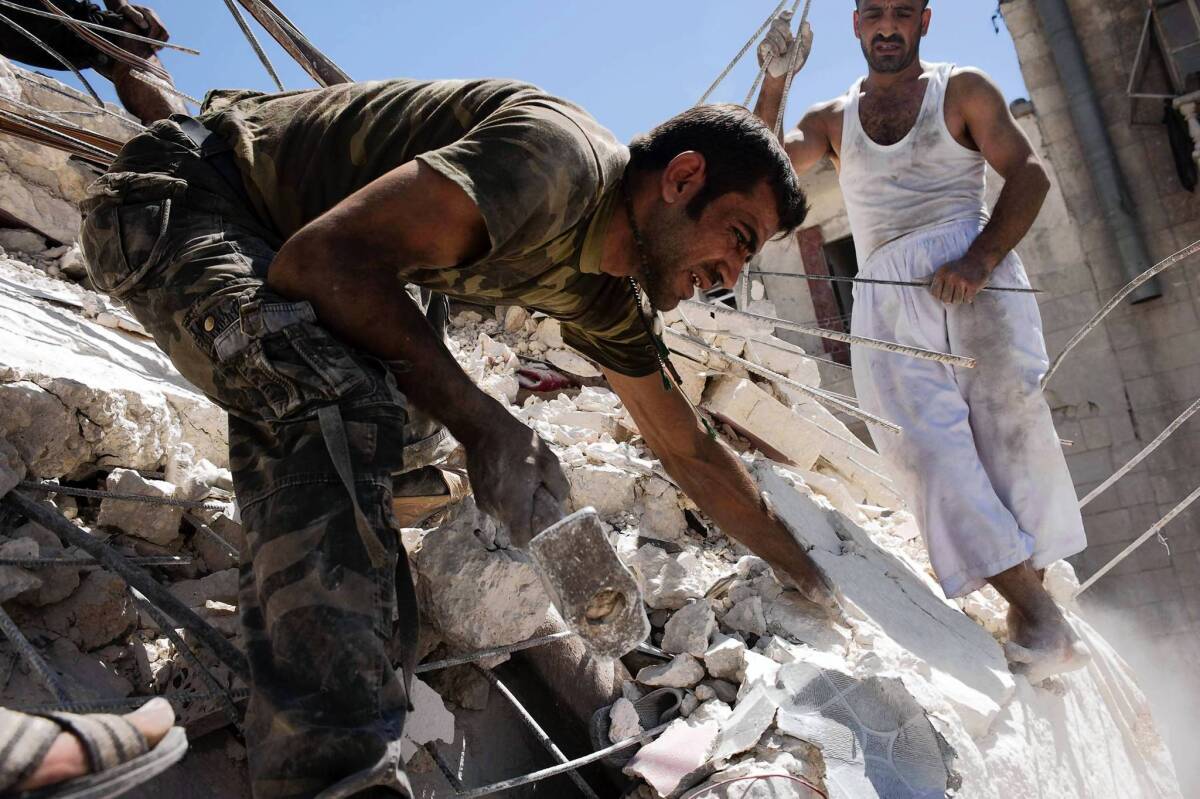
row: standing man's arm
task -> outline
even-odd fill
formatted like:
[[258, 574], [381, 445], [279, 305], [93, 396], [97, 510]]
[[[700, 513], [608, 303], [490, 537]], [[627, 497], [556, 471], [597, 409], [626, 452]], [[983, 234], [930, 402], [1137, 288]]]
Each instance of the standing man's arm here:
[[953, 75], [947, 95], [948, 119], [952, 131], [958, 127], [956, 116], [961, 120], [965, 135], [1004, 180], [1005, 184], [993, 211], [990, 221], [962, 258], [945, 265], [935, 275], [930, 289], [935, 296], [949, 304], [971, 302], [986, 285], [992, 272], [1024, 237], [1035, 221], [1050, 187], [1046, 171], [1028, 139], [1013, 117], [1001, 92], [987, 76], [977, 70], [966, 70]]
[[814, 168], [825, 157], [833, 154], [832, 140], [829, 130], [829, 115], [835, 112], [840, 100], [835, 100], [816, 105], [809, 109], [801, 120], [796, 130], [787, 134], [785, 138], [785, 148], [793, 167], [799, 176]]
[[827, 607], [836, 605], [833, 590], [806, 551], [768, 506], [742, 463], [728, 447], [708, 435], [678, 387], [664, 389], [661, 375], [633, 378], [605, 369], [605, 376], [633, 417], [642, 435], [672, 477], [694, 502], [728, 534], [769, 563], [780, 578], [790, 582], [808, 598]]

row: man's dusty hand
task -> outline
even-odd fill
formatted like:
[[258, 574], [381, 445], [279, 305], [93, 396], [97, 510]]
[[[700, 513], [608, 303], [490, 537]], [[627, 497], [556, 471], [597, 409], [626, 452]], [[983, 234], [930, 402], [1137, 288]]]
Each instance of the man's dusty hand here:
[[801, 27], [799, 41], [800, 52], [796, 53], [797, 40], [791, 29], [792, 12], [783, 10], [773, 21], [765, 37], [758, 45], [757, 54], [760, 67], [766, 65], [768, 78], [781, 78], [786, 76], [790, 65], [793, 73], [797, 73], [802, 69], [810, 54], [813, 42], [813, 31], [806, 20]]
[[[496, 418], [487, 420], [487, 429], [467, 446], [467, 466], [470, 480], [478, 505], [504, 526], [513, 545], [523, 549], [544, 527], [560, 519], [571, 489], [558, 459], [547, 444], [532, 430], [502, 410]], [[535, 501], [540, 490], [543, 498]]]
[[934, 297], [947, 304], [973, 303], [977, 294], [985, 288], [990, 278], [991, 270], [979, 260], [968, 256], [945, 264], [935, 274], [929, 288]]

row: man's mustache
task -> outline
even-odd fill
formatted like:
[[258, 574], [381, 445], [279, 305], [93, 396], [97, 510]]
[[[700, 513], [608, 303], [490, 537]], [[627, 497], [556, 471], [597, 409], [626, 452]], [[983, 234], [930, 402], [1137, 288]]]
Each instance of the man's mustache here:
[[896, 35], [889, 36], [877, 35], [872, 42], [872, 46], [879, 44], [893, 44], [902, 46], [906, 43], [902, 36]]

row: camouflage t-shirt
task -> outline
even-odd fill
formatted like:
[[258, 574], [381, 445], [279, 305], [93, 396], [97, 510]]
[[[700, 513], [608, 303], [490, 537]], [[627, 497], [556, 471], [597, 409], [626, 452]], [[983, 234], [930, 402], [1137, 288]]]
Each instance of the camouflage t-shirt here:
[[247, 92], [213, 92], [206, 100], [202, 121], [231, 142], [252, 204], [285, 238], [369, 182], [416, 158], [459, 185], [477, 205], [489, 231], [490, 251], [478, 260], [452, 269], [413, 268], [403, 275], [407, 281], [469, 302], [519, 305], [548, 314], [562, 321], [564, 342], [622, 375], [644, 376], [659, 368], [653, 342], [640, 318], [629, 282], [599, 272], [601, 251], [608, 223], [621, 204], [619, 186], [628, 157], [628, 150], [581, 108], [527, 84], [504, 80], [420, 81], [402, 79], [340, 85], [316, 90], [269, 95]]

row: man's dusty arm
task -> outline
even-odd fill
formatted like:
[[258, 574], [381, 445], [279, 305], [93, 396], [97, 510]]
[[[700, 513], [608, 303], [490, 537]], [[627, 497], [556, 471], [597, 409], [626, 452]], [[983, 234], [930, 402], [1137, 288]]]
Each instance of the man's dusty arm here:
[[635, 379], [605, 369], [606, 377], [633, 417], [643, 437], [669, 473], [700, 508], [728, 534], [770, 563], [780, 578], [786, 577], [808, 597], [823, 604], [832, 604], [832, 592], [804, 549], [766, 504], [745, 467], [730, 449], [707, 434], [696, 415], [677, 387], [665, 391], [660, 374]]
[[442, 423], [466, 447], [472, 483], [481, 506], [509, 526], [515, 542], [522, 546], [530, 534], [533, 494], [540, 482], [560, 502], [570, 491], [554, 456], [534, 432], [511, 416], [501, 404], [481, 391], [466, 375], [405, 291], [405, 275], [415, 268], [450, 268], [483, 255], [489, 247], [486, 226], [478, 208], [456, 184], [415, 160], [372, 182], [297, 232], [283, 246], [269, 269], [268, 285], [285, 297], [311, 302], [322, 325], [347, 344], [387, 361], [404, 361], [407, 367], [393, 370], [398, 386], [410, 402]]
[[1004, 178], [1005, 183], [988, 223], [963, 258], [942, 268], [935, 276], [931, 291], [945, 302], [969, 302], [986, 284], [991, 273], [1024, 237], [1035, 222], [1050, 187], [1046, 171], [1027, 137], [1014, 119], [1002, 94], [986, 75], [975, 71], [966, 71], [955, 75], [952, 84], [959, 97], [954, 105], [961, 110], [968, 132], [987, 162]]

